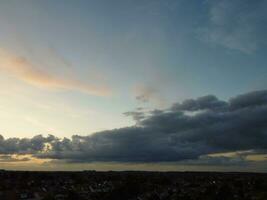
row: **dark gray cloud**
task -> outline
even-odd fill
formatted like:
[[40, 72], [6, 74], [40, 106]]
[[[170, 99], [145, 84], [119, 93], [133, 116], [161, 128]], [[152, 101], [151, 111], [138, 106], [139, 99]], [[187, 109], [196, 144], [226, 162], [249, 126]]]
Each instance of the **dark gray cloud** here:
[[231, 109], [238, 109], [258, 106], [265, 105], [266, 105], [267, 99], [267, 94], [265, 90], [261, 91], [255, 91], [248, 93], [240, 95], [239, 95], [236, 97], [230, 99], [230, 105]]
[[191, 111], [203, 110], [207, 109], [212, 110], [221, 109], [227, 106], [227, 102], [219, 100], [213, 95], [209, 95], [201, 97], [200, 97], [196, 99], [190, 99], [186, 100], [182, 103], [176, 103], [172, 106], [172, 110]]
[[10, 138], [6, 139], [2, 136], [0, 134], [0, 154], [35, 154], [35, 153], [43, 150], [44, 149], [46, 144], [53, 142], [59, 139], [54, 136], [50, 135], [48, 137], [44, 137], [41, 135], [34, 136], [33, 138], [21, 138], [23, 139], [17, 138]]
[[133, 118], [134, 120], [139, 122], [140, 121], [145, 118], [145, 113], [141, 111], [140, 111], [136, 110], [138, 111], [133, 111], [125, 112], [124, 114], [125, 116], [129, 116]]
[[[181, 103], [177, 103], [165, 110], [156, 110], [149, 112], [145, 112], [141, 110], [125, 114], [132, 116], [138, 123], [134, 126], [98, 132], [88, 136], [73, 135], [71, 139], [66, 138], [60, 139], [51, 135], [47, 137], [39, 135], [30, 139], [6, 138], [0, 137], [0, 154], [25, 154], [29, 153], [36, 157], [45, 158], [62, 159], [66, 161], [74, 162], [108, 161], [131, 162], [151, 162], [174, 161], [198, 160], [210, 154], [219, 153], [241, 151], [246, 151], [263, 154], [267, 152], [267, 90], [256, 91], [234, 97], [227, 101], [222, 101], [214, 96], [210, 95], [194, 99], [186, 100]], [[222, 157], [224, 162], [229, 161], [234, 162], [239, 161]], [[206, 157], [205, 162], [218, 159]], [[187, 115], [188, 113], [193, 112], [194, 114]]]

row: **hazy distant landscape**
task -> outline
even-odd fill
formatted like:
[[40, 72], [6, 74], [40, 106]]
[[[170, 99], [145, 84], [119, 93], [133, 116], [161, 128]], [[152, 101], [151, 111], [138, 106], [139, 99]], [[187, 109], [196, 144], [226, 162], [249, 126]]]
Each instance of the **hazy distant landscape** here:
[[0, 171], [0, 199], [3, 200], [121, 200], [214, 200], [267, 200], [267, 174], [255, 173], [227, 173], [205, 172], [136, 172], [132, 171], [118, 172], [98, 172], [94, 171], [74, 172], [30, 172]]

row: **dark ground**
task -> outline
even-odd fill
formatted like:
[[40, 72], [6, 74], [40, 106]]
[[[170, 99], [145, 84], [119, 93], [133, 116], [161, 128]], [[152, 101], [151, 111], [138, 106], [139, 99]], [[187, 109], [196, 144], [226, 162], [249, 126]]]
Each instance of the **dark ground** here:
[[33, 200], [95, 200], [151, 200], [222, 200], [267, 200], [267, 174], [247, 173], [226, 173], [204, 172], [97, 172], [93, 171], [75, 172], [28, 172], [0, 171], [0, 200], [18, 200], [16, 199]]

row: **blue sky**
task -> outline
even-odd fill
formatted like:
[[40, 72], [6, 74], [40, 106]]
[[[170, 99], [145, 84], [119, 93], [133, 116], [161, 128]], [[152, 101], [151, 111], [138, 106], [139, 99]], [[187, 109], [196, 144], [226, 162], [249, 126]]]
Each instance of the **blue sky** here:
[[[85, 80], [97, 84], [107, 84], [113, 92], [112, 97], [102, 98], [82, 94], [76, 91], [42, 91], [32, 88], [26, 90], [33, 90], [31, 95], [39, 98], [36, 93], [45, 93], [50, 98], [54, 98], [74, 108], [74, 112], [80, 112], [74, 107], [82, 107], [81, 109], [95, 109], [107, 116], [101, 121], [102, 126], [93, 128], [78, 125], [73, 127], [69, 133], [77, 132], [81, 133], [130, 124], [130, 120], [125, 120], [122, 113], [133, 109], [137, 106], [166, 106], [176, 101], [180, 101], [189, 97], [195, 97], [207, 94], [215, 94], [220, 97], [226, 99], [232, 95], [252, 90], [265, 88], [267, 68], [265, 61], [266, 46], [263, 42], [265, 29], [262, 24], [267, 22], [263, 12], [256, 12], [255, 7], [260, 10], [265, 1], [254, 3], [246, 0], [240, 9], [240, 1], [235, 2], [225, 1], [221, 2], [211, 1], [112, 1], [16, 1], [1, 1], [1, 17], [0, 24], [2, 28], [0, 35], [2, 48], [18, 56], [24, 56], [32, 62], [39, 63], [41, 70], [57, 74], [74, 73], [77, 79]], [[135, 88], [143, 88], [144, 93], [152, 91], [150, 102], [143, 105], [135, 101]], [[230, 16], [238, 12], [240, 19], [248, 17], [247, 25], [240, 22], [233, 22], [232, 17], [226, 16], [228, 11]], [[38, 131], [45, 134], [46, 130], [29, 128], [29, 132], [34, 135]], [[212, 20], [216, 17], [226, 24], [219, 26]], [[104, 121], [117, 119], [116, 125], [109, 125]], [[233, 47], [222, 40], [227, 40], [227, 36], [234, 42]], [[220, 34], [217, 39], [207, 39], [213, 35]], [[95, 119], [88, 119], [88, 124], [94, 124]], [[242, 30], [245, 36], [235, 33]], [[0, 132], [10, 132], [5, 129]], [[249, 47], [256, 44], [255, 48]], [[251, 31], [246, 33], [247, 28]]]
[[0, 117], [1, 121], [0, 134], [6, 137], [31, 137], [37, 134], [51, 134], [61, 137], [70, 137], [74, 134], [87, 135], [99, 131], [130, 126], [136, 123], [131, 118], [124, 116], [123, 112], [132, 111], [139, 107], [149, 110], [154, 109], [164, 109], [176, 102], [181, 102], [186, 99], [212, 94], [225, 101], [236, 95], [253, 91], [266, 89], [267, 79], [266, 57], [267, 53], [266, 37], [267, 31], [267, 2], [263, 0], [256, 1], [242, 0], [202, 0], [198, 1], [174, 0], [116, 0], [112, 1], [106, 0], [48, 0], [44, 1], [38, 0], [0, 0], [0, 7]]

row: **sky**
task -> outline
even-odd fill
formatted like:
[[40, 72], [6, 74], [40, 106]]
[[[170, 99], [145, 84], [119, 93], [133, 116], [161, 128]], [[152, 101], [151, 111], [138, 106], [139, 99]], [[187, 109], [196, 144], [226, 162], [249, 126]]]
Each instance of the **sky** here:
[[264, 117], [267, 113], [267, 15], [267, 0], [233, 0], [99, 0], [0, 0], [0, 168], [19, 170], [82, 170], [86, 169], [107, 170], [157, 170], [184, 171], [188, 170], [201, 171], [266, 171], [267, 159], [267, 122]]

